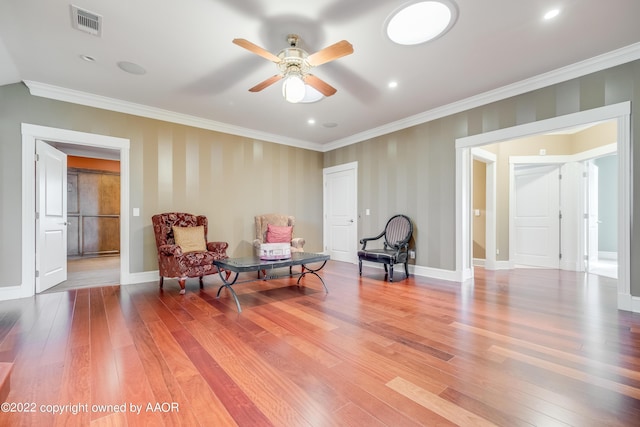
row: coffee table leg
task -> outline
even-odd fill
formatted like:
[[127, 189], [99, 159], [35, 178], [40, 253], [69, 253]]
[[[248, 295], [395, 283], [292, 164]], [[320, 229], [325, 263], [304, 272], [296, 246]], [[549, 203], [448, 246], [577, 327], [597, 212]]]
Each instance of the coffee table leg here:
[[221, 290], [226, 287], [230, 292], [234, 299], [239, 313], [242, 311], [238, 298], [234, 290], [233, 290], [232, 286], [237, 280], [240, 272], [235, 272], [233, 280], [229, 282], [225, 276], [219, 270], [220, 276], [223, 283], [219, 288], [217, 292], [216, 298], [219, 298]]
[[327, 261], [324, 261], [320, 267], [313, 269], [309, 268], [306, 264], [302, 264], [302, 272], [297, 281], [297, 285], [299, 284], [301, 279], [307, 274], [311, 274], [316, 276], [321, 282], [322, 283], [326, 293], [328, 293], [328, 289], [324, 281], [321, 276], [320, 276], [316, 273], [321, 270], [325, 265]]

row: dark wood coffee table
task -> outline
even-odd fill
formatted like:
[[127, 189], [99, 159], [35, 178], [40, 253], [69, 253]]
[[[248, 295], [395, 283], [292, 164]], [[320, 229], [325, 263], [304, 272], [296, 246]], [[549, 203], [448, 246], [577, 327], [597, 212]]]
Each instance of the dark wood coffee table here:
[[[316, 273], [321, 270], [330, 258], [329, 255], [303, 252], [293, 252], [290, 259], [276, 260], [263, 260], [258, 257], [230, 258], [214, 261], [223, 284], [219, 288], [216, 297], [219, 298], [222, 289], [227, 288], [234, 298], [238, 311], [242, 311], [238, 298], [232, 287], [235, 284], [251, 282], [258, 280], [264, 280], [281, 277], [299, 275], [297, 282], [298, 285], [301, 279], [308, 274], [314, 275], [321, 281], [326, 293], [329, 293], [324, 280]], [[275, 270], [280, 268], [296, 266], [300, 264], [303, 268], [301, 273], [293, 273], [289, 269], [289, 274], [283, 275], [278, 275], [270, 274]], [[264, 272], [264, 277], [237, 282], [239, 274], [245, 272], [260, 272]], [[226, 273], [223, 274], [223, 270], [229, 271], [235, 273], [230, 281]], [[321, 263], [318, 267], [312, 268], [308, 264], [316, 264]]]

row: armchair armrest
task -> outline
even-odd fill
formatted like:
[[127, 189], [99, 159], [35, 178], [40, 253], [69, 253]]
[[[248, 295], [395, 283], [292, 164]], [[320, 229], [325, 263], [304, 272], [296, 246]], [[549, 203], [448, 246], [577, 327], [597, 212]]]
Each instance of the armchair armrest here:
[[259, 249], [262, 242], [260, 239], [254, 239], [253, 242], [253, 246], [255, 249]]
[[370, 237], [362, 238], [360, 241], [360, 243], [364, 246], [362, 246], [361, 250], [365, 250], [366, 249], [366, 245], [368, 241], [372, 241], [377, 240], [384, 236], [385, 232], [383, 230], [383, 232], [379, 234], [380, 235], [374, 237]]
[[177, 245], [170, 245], [166, 244], [168, 245], [161, 245], [158, 249], [159, 252], [164, 255], [171, 256], [181, 256], [183, 252], [182, 251], [181, 247]]
[[306, 242], [304, 238], [303, 238], [297, 237], [299, 238], [293, 238], [291, 241], [291, 246], [299, 249], [303, 249], [303, 247]]
[[207, 242], [207, 250], [211, 251], [220, 250], [225, 250], [229, 247], [228, 242]]
[[225, 257], [227, 256], [226, 251], [229, 245], [228, 242], [207, 242], [207, 250], [216, 254], [221, 257], [227, 258]]

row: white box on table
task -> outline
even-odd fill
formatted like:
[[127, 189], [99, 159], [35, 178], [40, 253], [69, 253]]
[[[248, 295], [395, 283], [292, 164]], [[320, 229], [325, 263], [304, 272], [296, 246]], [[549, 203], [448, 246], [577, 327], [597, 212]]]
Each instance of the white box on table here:
[[260, 245], [260, 253], [259, 257], [263, 260], [276, 260], [287, 259], [291, 258], [291, 245], [288, 243], [264, 243]]

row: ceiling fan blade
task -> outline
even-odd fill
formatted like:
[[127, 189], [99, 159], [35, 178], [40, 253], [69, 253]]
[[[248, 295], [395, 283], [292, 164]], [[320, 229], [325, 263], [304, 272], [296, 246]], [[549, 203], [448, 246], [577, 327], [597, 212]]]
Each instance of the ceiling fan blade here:
[[258, 92], [273, 84], [282, 79], [282, 75], [278, 74], [273, 76], [269, 78], [249, 89], [250, 92]]
[[275, 63], [279, 63], [281, 60], [279, 57], [264, 49], [245, 39], [235, 38], [237, 39], [233, 39], [233, 43], [250, 51], [266, 59]]
[[333, 87], [319, 78], [311, 74], [307, 74], [304, 78], [305, 83], [311, 86], [327, 97], [335, 94], [338, 91]]
[[353, 47], [347, 40], [342, 40], [315, 53], [310, 55], [307, 59], [310, 65], [317, 66], [334, 60], [347, 55], [353, 53]]

